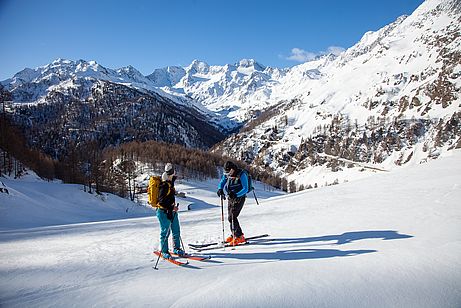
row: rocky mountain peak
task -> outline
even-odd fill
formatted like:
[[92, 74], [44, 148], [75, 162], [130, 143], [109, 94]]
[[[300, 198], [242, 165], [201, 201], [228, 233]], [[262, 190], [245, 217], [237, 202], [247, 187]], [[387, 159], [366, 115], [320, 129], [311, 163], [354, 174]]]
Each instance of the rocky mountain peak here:
[[252, 68], [257, 71], [264, 71], [264, 70], [266, 67], [258, 63], [256, 60], [252, 59], [242, 59], [237, 63], [235, 64], [236, 66], [244, 68]]
[[209, 72], [209, 65], [205, 62], [197, 60], [193, 60], [191, 64], [186, 68], [186, 71], [190, 74], [208, 74]]

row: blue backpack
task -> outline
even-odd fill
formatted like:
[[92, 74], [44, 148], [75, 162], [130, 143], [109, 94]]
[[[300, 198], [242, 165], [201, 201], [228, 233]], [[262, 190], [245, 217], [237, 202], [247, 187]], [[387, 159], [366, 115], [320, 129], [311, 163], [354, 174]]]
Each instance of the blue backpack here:
[[240, 172], [239, 178], [242, 173], [245, 173], [247, 177], [248, 181], [247, 185], [248, 189], [247, 194], [252, 191], [256, 202], [259, 206], [259, 203], [255, 193], [253, 183], [252, 185], [252, 180], [251, 176], [247, 170], [242, 169], [241, 174]]
[[247, 193], [248, 193], [254, 190], [254, 186], [252, 184], [252, 180], [251, 176], [247, 170], [242, 169], [241, 173], [240, 174], [239, 178], [241, 178], [241, 174], [244, 173], [246, 174], [248, 181], [247, 185], [248, 189]]

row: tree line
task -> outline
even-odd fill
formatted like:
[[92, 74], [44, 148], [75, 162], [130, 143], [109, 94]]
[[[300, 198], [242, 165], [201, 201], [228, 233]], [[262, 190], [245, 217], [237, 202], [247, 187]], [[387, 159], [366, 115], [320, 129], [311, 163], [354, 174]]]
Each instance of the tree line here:
[[[82, 142], [70, 142], [67, 146], [67, 155], [60, 159], [53, 159], [38, 148], [31, 147], [22, 131], [8, 117], [4, 111], [0, 117], [0, 152], [1, 156], [0, 165], [0, 175], [19, 177], [27, 166], [41, 177], [48, 180], [59, 179], [66, 183], [82, 184], [91, 192], [109, 192], [133, 200], [138, 189], [142, 189], [141, 184], [135, 180], [141, 174], [162, 174], [165, 162], [173, 163], [181, 176], [187, 179], [198, 179], [217, 178], [219, 174], [219, 169], [230, 158], [203, 150], [190, 148], [180, 145], [163, 142], [151, 141], [140, 142], [134, 141], [114, 146], [104, 147], [98, 139]], [[274, 187], [281, 188], [284, 181], [280, 178], [270, 173], [234, 160], [237, 165], [248, 170], [253, 178]]]

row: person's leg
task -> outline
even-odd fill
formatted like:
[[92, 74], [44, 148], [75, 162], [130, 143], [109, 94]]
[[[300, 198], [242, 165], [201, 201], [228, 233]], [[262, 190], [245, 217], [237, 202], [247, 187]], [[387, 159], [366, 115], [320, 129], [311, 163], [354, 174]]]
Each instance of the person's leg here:
[[237, 237], [241, 237], [243, 234], [240, 224], [238, 220], [238, 217], [244, 205], [246, 197], [241, 197], [239, 198], [237, 198], [237, 199], [234, 206], [234, 213], [235, 227], [234, 225], [235, 232], [235, 236]]
[[245, 202], [246, 197], [239, 197], [241, 198], [229, 199], [229, 216], [228, 214], [230, 225], [231, 223], [231, 231], [235, 237], [239, 237], [243, 235], [243, 233], [238, 220], [238, 217], [242, 209]]
[[162, 253], [168, 253], [169, 248], [168, 247], [168, 241], [167, 237], [169, 236], [170, 221], [167, 217], [167, 216], [166, 212], [160, 209], [157, 209], [157, 213], [156, 214], [159, 221], [160, 229], [160, 249]]
[[234, 223], [233, 210], [235, 199], [228, 198], [228, 220], [230, 225], [229, 225], [232, 237], [234, 237], [234, 231], [235, 231], [234, 227]]
[[226, 243], [233, 241], [234, 237], [233, 231], [232, 216], [232, 203], [231, 199], [228, 199], [228, 205], [227, 212], [228, 210], [227, 218], [228, 216], [229, 225], [231, 233], [225, 240]]
[[172, 222], [171, 225], [172, 234], [173, 238], [174, 246], [175, 249], [181, 249], [181, 245], [180, 228], [178, 213], [174, 213], [173, 216], [174, 217]]

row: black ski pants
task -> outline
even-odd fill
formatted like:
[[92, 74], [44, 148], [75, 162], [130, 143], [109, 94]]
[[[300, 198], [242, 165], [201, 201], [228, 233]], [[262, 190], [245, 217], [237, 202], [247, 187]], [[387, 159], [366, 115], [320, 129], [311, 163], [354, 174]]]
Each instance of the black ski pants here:
[[229, 221], [232, 234], [236, 237], [243, 235], [243, 233], [238, 220], [238, 217], [242, 209], [245, 202], [246, 198], [245, 196], [241, 197], [233, 198], [228, 198], [228, 221]]

